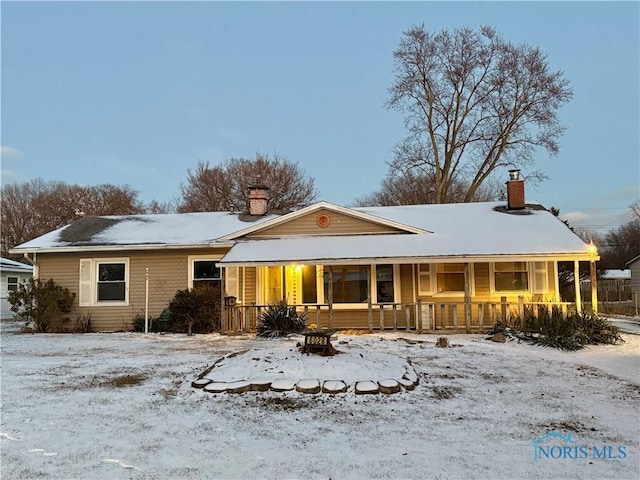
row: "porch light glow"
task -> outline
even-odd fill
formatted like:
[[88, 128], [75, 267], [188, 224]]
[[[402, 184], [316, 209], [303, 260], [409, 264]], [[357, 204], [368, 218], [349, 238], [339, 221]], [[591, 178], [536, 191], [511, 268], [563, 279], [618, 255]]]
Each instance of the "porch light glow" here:
[[587, 248], [587, 252], [590, 258], [595, 258], [598, 254], [598, 250], [595, 244], [594, 245], [592, 241], [591, 240]]

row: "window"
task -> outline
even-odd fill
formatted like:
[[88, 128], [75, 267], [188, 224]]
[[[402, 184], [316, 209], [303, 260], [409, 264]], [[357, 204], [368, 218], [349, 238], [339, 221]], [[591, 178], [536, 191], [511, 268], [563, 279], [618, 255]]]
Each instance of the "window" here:
[[331, 267], [324, 267], [324, 290], [325, 298], [324, 303], [328, 303], [329, 299], [329, 293], [331, 290], [333, 297], [333, 303], [359, 303], [366, 302], [368, 298], [368, 278], [370, 270], [368, 266], [333, 266]]
[[315, 266], [310, 266], [306, 265], [301, 267], [302, 283], [302, 303], [309, 304], [316, 303], [318, 298], [317, 291], [317, 275]]
[[207, 288], [213, 286], [213, 282], [219, 282], [221, 279], [221, 269], [215, 265], [216, 261], [214, 260], [195, 260], [193, 263], [193, 289]]
[[437, 293], [447, 293], [452, 292], [459, 293], [465, 291], [465, 264], [461, 263], [449, 263], [445, 264], [437, 264], [436, 272], [437, 282]]
[[111, 305], [128, 305], [128, 294], [129, 260], [126, 258], [107, 258], [103, 259], [80, 259], [79, 286], [79, 306]]
[[432, 265], [428, 264], [419, 264], [418, 267], [419, 295], [432, 295], [433, 291], [432, 282]]
[[17, 289], [19, 281], [18, 277], [11, 276], [7, 276], [7, 290], [10, 291], [14, 291]]
[[97, 300], [98, 302], [113, 301], [124, 302], [126, 297], [126, 292], [125, 263], [98, 263]]
[[377, 303], [393, 303], [395, 299], [394, 284], [394, 270], [393, 265], [378, 265], [376, 268], [376, 281]]
[[502, 262], [494, 264], [494, 283], [496, 292], [519, 291], [526, 291], [529, 289], [527, 263], [525, 262]]
[[534, 283], [533, 293], [538, 294], [545, 294], [549, 293], [549, 286], [547, 268], [547, 262], [533, 262], [533, 285]]

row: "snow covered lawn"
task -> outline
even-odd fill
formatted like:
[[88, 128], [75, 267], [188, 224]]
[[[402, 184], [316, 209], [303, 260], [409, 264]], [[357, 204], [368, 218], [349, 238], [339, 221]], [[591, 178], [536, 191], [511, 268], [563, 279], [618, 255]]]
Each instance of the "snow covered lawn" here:
[[[640, 335], [624, 335], [625, 345], [599, 346], [568, 353], [513, 342], [498, 345], [478, 335], [451, 335], [452, 348], [435, 348], [436, 336], [400, 333], [362, 336], [339, 335], [333, 346], [346, 353], [332, 357], [302, 356], [294, 346], [301, 339], [267, 340], [245, 337], [121, 334], [56, 335], [15, 334], [20, 325], [2, 323], [1, 364], [1, 475], [3, 479], [51, 478], [60, 479], [254, 478], [261, 479], [310, 478], [359, 479], [382, 478], [487, 478], [640, 478]], [[227, 354], [249, 350], [219, 363], [211, 373], [235, 382], [241, 377], [275, 375], [279, 378], [357, 381], [375, 381], [396, 377], [408, 362], [420, 378], [416, 389], [388, 395], [355, 395], [352, 384], [347, 392], [333, 395], [286, 392], [208, 393], [190, 386], [200, 373]], [[534, 441], [551, 432], [571, 436], [571, 444], [552, 439], [546, 451], [557, 455], [534, 459]]]

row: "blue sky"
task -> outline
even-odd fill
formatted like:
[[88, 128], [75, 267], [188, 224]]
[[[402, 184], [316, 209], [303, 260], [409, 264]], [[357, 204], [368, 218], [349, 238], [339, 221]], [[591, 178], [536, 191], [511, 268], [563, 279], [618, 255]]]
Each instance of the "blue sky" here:
[[537, 153], [538, 166], [551, 178], [536, 188], [528, 186], [526, 198], [559, 208], [572, 223], [603, 232], [628, 220], [628, 206], [640, 198], [639, 2], [313, 2], [1, 2], [2, 27], [2, 182], [23, 182], [35, 177], [89, 185], [104, 183], [127, 184], [139, 191], [139, 199], [165, 201], [178, 197], [180, 184], [199, 161], [217, 162], [234, 157], [253, 158], [257, 152], [287, 156], [315, 178], [321, 199], [344, 205], [376, 189], [386, 173], [394, 145], [405, 135], [401, 114], [383, 108], [393, 77], [393, 53], [404, 31], [416, 23], [434, 29], [490, 24], [512, 42], [533, 44], [547, 53], [551, 69], [564, 71], [574, 90], [574, 99], [559, 112], [569, 131], [561, 139], [560, 156], [550, 158], [545, 150]]

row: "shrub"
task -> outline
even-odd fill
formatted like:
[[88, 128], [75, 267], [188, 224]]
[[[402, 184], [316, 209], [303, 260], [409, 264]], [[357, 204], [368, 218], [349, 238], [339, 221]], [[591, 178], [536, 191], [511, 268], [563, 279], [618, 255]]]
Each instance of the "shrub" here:
[[199, 287], [201, 288], [190, 290], [178, 290], [169, 304], [168, 308], [169, 316], [167, 323], [167, 331], [186, 331], [190, 336], [194, 333], [208, 333], [220, 328], [220, 313], [219, 309], [220, 301], [220, 292], [219, 288], [213, 287]]
[[276, 337], [285, 336], [291, 333], [296, 333], [300, 332], [306, 328], [306, 314], [298, 315], [294, 306], [288, 306], [284, 300], [276, 304], [268, 306], [267, 310], [261, 315], [257, 328], [257, 336], [264, 337]]
[[61, 314], [70, 312], [75, 294], [70, 292], [67, 288], [59, 286], [51, 279], [44, 281], [30, 277], [27, 282], [18, 284], [17, 288], [9, 293], [8, 300], [11, 305], [11, 310], [25, 319], [27, 325], [32, 324], [36, 332], [62, 331], [64, 323], [69, 321], [68, 317], [62, 318]]

